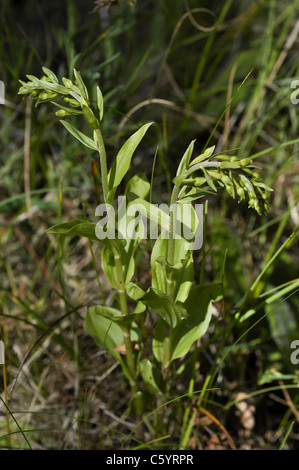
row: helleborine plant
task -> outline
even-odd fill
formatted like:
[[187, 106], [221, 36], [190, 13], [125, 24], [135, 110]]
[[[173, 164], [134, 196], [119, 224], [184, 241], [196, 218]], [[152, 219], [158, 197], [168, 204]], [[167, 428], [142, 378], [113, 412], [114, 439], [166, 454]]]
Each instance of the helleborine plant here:
[[[268, 209], [268, 194], [271, 189], [264, 184], [249, 158], [240, 159], [236, 157], [222, 154], [213, 157], [214, 147], [209, 148], [192, 160], [195, 141], [191, 141], [181, 160], [173, 184], [169, 210], [164, 211], [147, 201], [151, 186], [144, 175], [135, 175], [127, 183], [125, 191], [126, 200], [125, 217], [115, 222], [108, 217], [107, 230], [113, 225], [113, 237], [97, 237], [95, 223], [80, 219], [56, 225], [48, 229], [49, 233], [72, 236], [78, 235], [103, 244], [102, 257], [102, 268], [110, 285], [118, 291], [119, 304], [111, 307], [101, 305], [88, 307], [84, 327], [98, 345], [106, 350], [120, 363], [132, 389], [132, 404], [142, 412], [144, 383], [150, 393], [160, 396], [169, 391], [170, 366], [173, 361], [186, 355], [192, 346], [206, 333], [211, 319], [213, 303], [222, 299], [222, 285], [217, 283], [194, 285], [193, 240], [177, 234], [176, 226], [186, 225], [194, 234], [199, 222], [196, 216], [193, 203], [207, 194], [215, 194], [223, 187], [232, 198], [238, 197], [238, 202], [247, 198], [249, 206], [264, 215]], [[120, 149], [108, 171], [105, 147], [101, 131], [104, 115], [104, 102], [100, 87], [96, 87], [96, 105], [91, 103], [87, 89], [79, 72], [74, 69], [74, 81], [62, 77], [62, 85], [53, 72], [43, 66], [44, 75], [41, 79], [28, 75], [29, 82], [21, 82], [19, 94], [36, 98], [37, 104], [49, 101], [58, 108], [56, 115], [61, 118], [81, 114], [86, 120], [92, 133], [88, 137], [64, 119], [59, 122], [82, 144], [99, 153], [102, 193], [107, 208], [115, 206], [116, 192], [127, 173], [135, 150], [153, 123], [146, 123], [135, 132]], [[131, 239], [124, 225], [132, 221], [132, 203], [146, 218], [159, 223], [161, 232], [154, 244], [151, 256], [151, 286], [146, 289], [136, 281], [132, 282], [135, 272], [135, 257], [146, 228], [141, 218], [138, 224], [138, 235]], [[148, 315], [154, 312], [155, 326], [153, 336], [146, 330]]]

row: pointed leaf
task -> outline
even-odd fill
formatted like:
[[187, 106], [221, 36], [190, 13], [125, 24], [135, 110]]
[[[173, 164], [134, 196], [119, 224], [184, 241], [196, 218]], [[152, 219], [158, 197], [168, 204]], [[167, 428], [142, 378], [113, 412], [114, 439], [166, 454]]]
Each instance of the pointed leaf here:
[[86, 237], [92, 240], [98, 240], [95, 234], [95, 228], [96, 224], [88, 221], [79, 219], [75, 219], [75, 220], [68, 222], [55, 225], [47, 229], [47, 233], [52, 233], [66, 235], [77, 235]]
[[185, 257], [187, 258], [181, 260], [174, 266], [172, 266], [167, 262], [166, 257], [162, 256], [156, 259], [155, 262], [161, 266], [161, 270], [165, 273], [165, 278], [169, 280], [170, 274], [174, 282], [174, 298], [176, 302], [185, 302], [188, 297], [194, 278], [194, 267], [191, 253]]
[[191, 163], [191, 165], [193, 165], [201, 162], [205, 160], [207, 160], [212, 156], [215, 149], [215, 144], [214, 146], [207, 148], [204, 153], [195, 158]]
[[[121, 326], [117, 323], [117, 319], [121, 317], [121, 313], [119, 310], [108, 307], [100, 306], [93, 306], [88, 308], [84, 323], [84, 330], [93, 337], [97, 345], [107, 350], [110, 354], [121, 362], [121, 355], [115, 348], [124, 344], [123, 332]], [[140, 332], [136, 324], [132, 322], [130, 333], [131, 340], [139, 342], [141, 337]]]
[[206, 333], [212, 316], [212, 306], [213, 302], [218, 301], [222, 298], [222, 284], [211, 284], [197, 286], [192, 289], [187, 300], [184, 304], [184, 308], [188, 311], [188, 316], [182, 319], [170, 335], [170, 341], [171, 361], [187, 354], [194, 342], [195, 342]]
[[[104, 246], [101, 259], [102, 264], [102, 268], [110, 285], [116, 289], [120, 288], [115, 264], [114, 255], [109, 246]], [[124, 275], [125, 283], [128, 283], [134, 275], [135, 267], [134, 257], [127, 258], [125, 250], [122, 250], [121, 257], [122, 255], [122, 263]]]
[[123, 251], [123, 247], [124, 241], [116, 239], [105, 239], [101, 240], [96, 237], [95, 228], [96, 230], [96, 224], [88, 221], [79, 219], [75, 219], [75, 220], [68, 222], [55, 225], [51, 227], [47, 230], [47, 233], [59, 234], [63, 235], [80, 236], [87, 237], [88, 239], [100, 242], [105, 245], [110, 249], [113, 249], [119, 252]]
[[185, 171], [189, 166], [190, 158], [191, 158], [194, 146], [194, 144], [196, 140], [192, 140], [182, 158], [177, 170], [176, 176], [178, 176], [183, 175]]
[[110, 194], [110, 198], [113, 197], [115, 191], [118, 186], [126, 174], [129, 168], [131, 161], [133, 155], [138, 145], [144, 136], [149, 127], [154, 123], [151, 122], [144, 125], [129, 138], [121, 148], [117, 155], [115, 160], [109, 172], [108, 177], [109, 188]]
[[[148, 194], [150, 190], [150, 184], [144, 174], [137, 174], [132, 177], [129, 181], [127, 185], [125, 190], [125, 194], [130, 201], [137, 198], [138, 197], [142, 199], [145, 199]], [[136, 195], [133, 199], [132, 195]]]
[[144, 381], [148, 386], [152, 393], [162, 393], [163, 384], [163, 380], [161, 372], [157, 369], [149, 359], [142, 359], [139, 364], [141, 374]]
[[84, 322], [84, 328], [87, 333], [93, 338], [97, 345], [106, 350], [115, 358], [120, 361], [121, 357], [119, 352], [116, 351], [115, 348], [123, 344], [124, 340], [122, 329], [115, 323], [101, 315], [101, 308], [98, 306], [94, 306], [88, 308], [86, 316]]
[[59, 120], [69, 132], [79, 141], [87, 147], [93, 150], [97, 151], [98, 149], [96, 143], [90, 138], [76, 129], [69, 123], [63, 120]]
[[88, 92], [86, 87], [82, 79], [80, 72], [75, 69], [73, 69], [76, 80], [76, 83], [80, 91], [82, 97], [87, 101], [89, 100]]
[[170, 297], [165, 293], [158, 290], [159, 289], [149, 288], [145, 293], [137, 284], [129, 283], [126, 287], [129, 296], [144, 303], [154, 311], [170, 326], [174, 328], [183, 317], [187, 316], [187, 311], [181, 303], [177, 303]]
[[[184, 238], [175, 239], [174, 258], [174, 265], [179, 266], [180, 262], [182, 267], [175, 273], [174, 280], [174, 297], [175, 301], [184, 302], [186, 299], [191, 288], [194, 276], [194, 270], [192, 258], [192, 253], [189, 254], [189, 260], [186, 264], [182, 262], [188, 256], [190, 245]], [[168, 244], [168, 240], [160, 236], [156, 241], [151, 256], [152, 278], [152, 287], [156, 288], [165, 293], [167, 293], [167, 275], [165, 265], [163, 267], [163, 261], [161, 264], [161, 259], [167, 260]]]
[[103, 118], [104, 109], [104, 105], [102, 93], [100, 88], [97, 85], [97, 105], [99, 112], [99, 116], [101, 122]]
[[145, 216], [145, 217], [154, 222], [169, 232], [169, 215], [165, 211], [161, 209], [157, 206], [141, 198], [136, 198], [131, 204], [131, 208], [136, 208], [136, 212], [139, 212]]
[[159, 319], [155, 326], [155, 332], [153, 340], [153, 353], [157, 361], [161, 362], [166, 368], [170, 362], [170, 347], [169, 328], [167, 324], [160, 318]]
[[42, 67], [42, 69], [46, 76], [47, 75], [53, 82], [58, 83], [59, 83], [58, 80], [57, 76], [49, 69], [46, 67]]

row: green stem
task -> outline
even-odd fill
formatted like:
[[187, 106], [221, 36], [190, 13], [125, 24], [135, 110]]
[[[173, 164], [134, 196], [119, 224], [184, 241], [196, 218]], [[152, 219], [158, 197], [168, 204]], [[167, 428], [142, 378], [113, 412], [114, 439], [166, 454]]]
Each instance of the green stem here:
[[[130, 326], [124, 326], [123, 329], [124, 342], [126, 350], [126, 355], [128, 368], [131, 376], [131, 384], [132, 392], [135, 393], [137, 392], [136, 377], [136, 370], [133, 350], [131, 341], [130, 336]], [[121, 258], [121, 254], [117, 250], [114, 254], [114, 259], [117, 275], [119, 286], [118, 292], [119, 296], [121, 310], [123, 315], [127, 316], [128, 314], [127, 299], [125, 290], [125, 286], [123, 270]]]
[[[169, 234], [168, 246], [167, 257], [167, 261], [172, 267], [174, 263], [174, 259], [175, 239], [174, 226], [176, 222], [176, 206], [178, 195], [179, 190], [179, 186], [175, 185], [173, 189], [170, 204], [170, 211]], [[168, 280], [167, 278], [167, 294], [173, 298], [174, 292], [174, 283], [172, 274], [171, 273]]]
[[[109, 190], [107, 167], [106, 152], [102, 134], [99, 128], [94, 130], [97, 137], [100, 160], [102, 185], [105, 204], [108, 204], [109, 200], [108, 194]], [[126, 356], [128, 368], [131, 378], [130, 383], [133, 394], [137, 393], [136, 377], [136, 370], [133, 350], [130, 335], [130, 326], [125, 326], [123, 329], [124, 342], [126, 350]], [[114, 259], [119, 287], [118, 291], [121, 311], [124, 316], [128, 315], [127, 297], [126, 297], [124, 277], [121, 255], [118, 251], [114, 251]]]
[[[186, 178], [191, 174], [198, 170], [202, 169], [203, 168], [220, 168], [220, 166], [221, 162], [215, 161], [205, 161], [203, 162], [199, 162], [190, 167], [186, 174]], [[192, 165], [192, 163], [190, 164]]]
[[104, 200], [107, 205], [108, 202], [108, 194], [109, 190], [108, 179], [107, 165], [106, 152], [104, 143], [102, 135], [100, 129], [96, 129], [95, 131], [97, 138], [98, 144], [98, 148], [100, 159], [101, 175]]

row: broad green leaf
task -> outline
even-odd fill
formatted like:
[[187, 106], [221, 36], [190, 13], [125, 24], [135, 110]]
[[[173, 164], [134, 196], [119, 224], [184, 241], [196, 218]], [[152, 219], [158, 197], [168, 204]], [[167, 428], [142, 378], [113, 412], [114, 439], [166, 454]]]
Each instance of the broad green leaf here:
[[114, 239], [105, 239], [101, 240], [97, 238], [95, 232], [96, 224], [88, 221], [79, 219], [75, 219], [75, 220], [68, 222], [55, 225], [47, 229], [47, 233], [59, 234], [63, 235], [76, 236], [81, 236], [86, 237], [91, 240], [97, 241], [107, 246], [111, 250], [116, 250], [119, 252], [123, 251], [124, 241], [122, 240]]
[[76, 129], [69, 123], [63, 120], [59, 120], [69, 132], [79, 141], [87, 147], [93, 150], [97, 151], [98, 149], [96, 143], [90, 138]]
[[[162, 265], [156, 261], [162, 257], [167, 258], [168, 243], [168, 239], [164, 239], [160, 236], [156, 241], [153, 248], [151, 256], [152, 279], [151, 283], [153, 288], [156, 288], [165, 293], [167, 292], [167, 278], [165, 270]], [[176, 254], [176, 250], [174, 250], [175, 256]], [[175, 239], [175, 244], [177, 241]]]
[[160, 318], [159, 319], [155, 326], [155, 332], [152, 345], [153, 345], [153, 353], [157, 361], [161, 362], [165, 367], [168, 367], [170, 360], [170, 347], [169, 328], [167, 324]]
[[[121, 355], [115, 348], [124, 344], [124, 340], [122, 328], [118, 323], [118, 320], [122, 315], [119, 310], [102, 306], [93, 306], [88, 308], [84, 323], [84, 329], [93, 338], [97, 345], [105, 349], [114, 357], [121, 362]], [[140, 332], [136, 324], [132, 323], [130, 333], [131, 341], [135, 341], [139, 342], [141, 337]]]
[[142, 359], [139, 364], [141, 375], [144, 381], [148, 386], [151, 392], [156, 394], [158, 393], [162, 393], [163, 389], [163, 378], [161, 372], [153, 364], [149, 359]]
[[126, 241], [126, 251], [134, 250], [144, 236], [145, 232], [144, 225], [144, 218], [142, 217], [142, 213], [135, 203], [138, 197], [132, 193], [129, 193], [127, 197], [119, 198], [119, 205], [117, 215], [117, 228], [119, 233]]
[[129, 138], [121, 148], [117, 155], [115, 160], [109, 172], [108, 176], [108, 180], [110, 196], [110, 200], [112, 200], [116, 189], [126, 174], [130, 166], [131, 160], [136, 149], [148, 129], [153, 123], [151, 122], [144, 125]]
[[[195, 241], [195, 237], [200, 226], [201, 221], [198, 216], [191, 202], [188, 204], [181, 205], [177, 204], [176, 211], [176, 216], [177, 222], [174, 227], [175, 239], [178, 240], [184, 240], [186, 252], [189, 249], [193, 249], [193, 241]], [[204, 207], [201, 205], [200, 208]]]
[[132, 201], [131, 207], [134, 207], [136, 210], [136, 212], [140, 212], [142, 214], [147, 218], [168, 231], [169, 231], [169, 215], [163, 210], [157, 206], [141, 198], [138, 198]]
[[145, 292], [138, 283], [127, 282], [129, 283], [126, 284], [126, 290], [130, 298], [131, 297], [133, 300], [137, 301], [142, 300], [145, 294]]
[[[102, 264], [102, 268], [110, 285], [116, 289], [120, 288], [116, 269], [115, 265], [114, 254], [108, 245], [103, 247], [101, 260]], [[126, 251], [122, 250], [121, 254], [125, 283], [128, 283], [131, 279], [133, 277], [135, 268], [135, 264], [133, 256], [128, 257]]]
[[126, 326], [134, 321], [138, 315], [138, 313], [137, 312], [124, 315], [120, 310], [111, 307], [101, 306], [97, 306], [97, 313], [101, 314], [104, 317], [113, 322], [117, 324], [121, 327]]
[[172, 361], [187, 354], [194, 342], [195, 342], [206, 333], [212, 316], [212, 306], [213, 302], [218, 301], [222, 298], [222, 284], [210, 284], [198, 285], [191, 290], [188, 298], [184, 304], [184, 308], [188, 311], [188, 315], [182, 319], [170, 335], [170, 360]]
[[[129, 192], [120, 202], [117, 215], [118, 223], [117, 227], [119, 235], [124, 239], [125, 246], [122, 255], [122, 261], [126, 282], [130, 281], [134, 273], [135, 265], [134, 257], [136, 249], [144, 237], [145, 231], [143, 220], [141, 213], [136, 214], [134, 207], [134, 199], [138, 197], [135, 193]], [[148, 190], [148, 184], [140, 178], [132, 178], [131, 183], [136, 182], [136, 191], [145, 194]], [[130, 183], [129, 188], [132, 187]]]
[[137, 174], [132, 177], [126, 185], [125, 194], [129, 200], [130, 201], [137, 198], [145, 199], [148, 194], [150, 190], [150, 184], [144, 174]]
[[[192, 251], [190, 251], [190, 243], [183, 238], [177, 238], [174, 243], [175, 246], [174, 251], [174, 298], [176, 301], [185, 302], [191, 288], [194, 277], [194, 270], [192, 258]], [[152, 287], [156, 288], [166, 293], [167, 291], [167, 275], [166, 268], [167, 264], [168, 240], [160, 236], [156, 241], [152, 251], [151, 259], [152, 275]], [[169, 265], [168, 270], [172, 268]], [[166, 261], [163, 263], [163, 259]]]
[[[187, 255], [185, 259], [180, 260], [176, 265], [170, 266], [166, 259], [166, 257], [162, 256], [156, 259], [155, 263], [160, 265], [165, 278], [169, 279], [171, 275], [174, 282], [174, 298], [176, 302], [185, 302], [188, 297], [194, 278], [194, 267], [192, 257], [191, 255]], [[155, 270], [157, 272], [157, 266]]]
[[181, 160], [179, 165], [177, 171], [176, 175], [177, 177], [184, 174], [185, 170], [189, 167], [190, 158], [191, 158], [194, 146], [195, 140], [193, 140], [189, 145]]
[[[292, 339], [294, 339], [294, 333], [297, 327], [296, 322], [296, 317], [289, 304], [287, 301], [283, 301], [283, 296], [278, 297], [278, 292], [276, 295], [268, 297], [265, 302], [265, 312], [268, 313], [267, 318], [270, 328], [270, 332], [272, 340], [276, 343], [278, 347], [282, 352], [287, 351], [286, 355], [289, 355], [289, 349]], [[281, 289], [280, 292], [281, 293], [287, 289]]]
[[[198, 228], [200, 228], [198, 219], [193, 207], [190, 203], [183, 206], [178, 206], [177, 213], [177, 224], [176, 237], [174, 241], [174, 267], [167, 267], [166, 261], [161, 263], [161, 260], [167, 260], [168, 248], [169, 239], [162, 233], [156, 241], [151, 255], [152, 277], [152, 286], [166, 293], [167, 291], [167, 269], [169, 275], [169, 269], [173, 269], [174, 289], [174, 300], [184, 302], [187, 297], [193, 281], [194, 274], [193, 267], [192, 254], [193, 240], [191, 238]], [[185, 239], [187, 235], [190, 240]]]
[[138, 314], [143, 313], [146, 309], [146, 305], [140, 301], [138, 301], [133, 313], [134, 314]]
[[86, 316], [84, 322], [84, 328], [87, 333], [93, 338], [97, 345], [106, 350], [115, 358], [120, 361], [121, 359], [120, 353], [114, 349], [124, 343], [123, 333], [121, 327], [115, 323], [105, 317], [101, 313], [103, 309], [99, 306], [93, 306], [88, 308]]
[[76, 219], [69, 222], [58, 224], [51, 227], [47, 229], [47, 233], [52, 233], [66, 235], [72, 235], [83, 236], [88, 238], [92, 240], [98, 240], [95, 234], [95, 228], [96, 224], [88, 221], [79, 219]]
[[150, 308], [168, 324], [173, 329], [183, 317], [187, 316], [187, 311], [181, 303], [177, 303], [170, 297], [165, 293], [158, 290], [159, 289], [150, 288], [145, 292], [137, 285], [132, 283], [128, 283], [126, 287], [129, 296], [131, 296], [135, 300], [139, 300], [146, 304]]

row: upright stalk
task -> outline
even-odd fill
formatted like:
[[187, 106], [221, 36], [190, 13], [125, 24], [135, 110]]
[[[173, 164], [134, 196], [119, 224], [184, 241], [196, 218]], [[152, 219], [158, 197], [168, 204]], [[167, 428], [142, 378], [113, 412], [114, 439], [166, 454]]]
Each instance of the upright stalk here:
[[[107, 210], [109, 210], [108, 201], [108, 194], [109, 190], [106, 154], [103, 138], [100, 129], [96, 129], [95, 132], [97, 137], [100, 160], [102, 184], [104, 200], [107, 205]], [[126, 355], [128, 368], [131, 378], [130, 383], [133, 394], [137, 392], [136, 377], [136, 370], [133, 350], [130, 335], [130, 326], [125, 325], [123, 329], [124, 342], [126, 350]], [[126, 297], [124, 277], [121, 255], [116, 249], [113, 254], [119, 286], [118, 291], [120, 305], [121, 311], [124, 316], [128, 315], [127, 297]]]
[[106, 152], [102, 134], [99, 128], [95, 130], [95, 133], [97, 137], [98, 145], [98, 150], [100, 159], [101, 175], [104, 200], [107, 205], [108, 201], [108, 194], [109, 190], [108, 179], [107, 165]]
[[[170, 210], [169, 233], [168, 247], [167, 256], [167, 260], [170, 265], [173, 266], [174, 262], [175, 238], [175, 232], [174, 228], [176, 223], [176, 207], [179, 189], [179, 186], [175, 185], [173, 189], [170, 204]], [[168, 280], [167, 278], [167, 294], [172, 297], [174, 296], [174, 285], [173, 276], [171, 272]]]
[[[137, 393], [136, 376], [136, 370], [133, 350], [131, 341], [130, 336], [130, 326], [125, 325], [122, 329], [123, 329], [124, 342], [126, 350], [126, 355], [128, 368], [131, 378], [130, 383], [133, 394]], [[127, 316], [128, 314], [127, 299], [125, 290], [123, 269], [122, 265], [121, 254], [117, 252], [114, 252], [114, 259], [119, 285], [118, 291], [121, 310], [123, 315]]]

